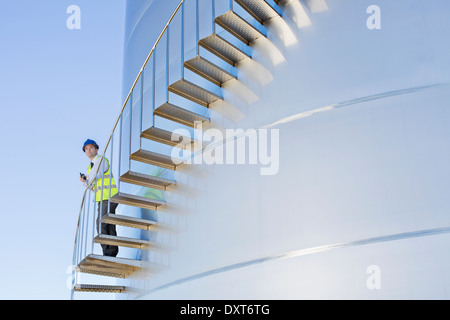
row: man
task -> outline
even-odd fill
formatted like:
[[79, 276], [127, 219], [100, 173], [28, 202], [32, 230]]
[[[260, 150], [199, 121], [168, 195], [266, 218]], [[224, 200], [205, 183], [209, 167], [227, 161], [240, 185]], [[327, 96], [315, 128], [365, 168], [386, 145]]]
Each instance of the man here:
[[[116, 203], [109, 202], [109, 197], [115, 195], [118, 191], [110, 168], [108, 159], [104, 158], [102, 161], [102, 156], [98, 155], [99, 146], [96, 142], [90, 139], [87, 139], [83, 146], [83, 151], [90, 160], [91, 162], [87, 169], [88, 176], [80, 177], [80, 180], [86, 188], [91, 182], [96, 181], [93, 186], [92, 189], [95, 195], [98, 209], [97, 226], [97, 231], [99, 228], [99, 219], [108, 213], [114, 214], [118, 204]], [[116, 236], [117, 234], [115, 225], [109, 224], [101, 223], [101, 234]], [[104, 256], [110, 256], [115, 257], [118, 253], [118, 247], [115, 246], [101, 244]], [[96, 175], [97, 170], [101, 163], [101, 168]]]

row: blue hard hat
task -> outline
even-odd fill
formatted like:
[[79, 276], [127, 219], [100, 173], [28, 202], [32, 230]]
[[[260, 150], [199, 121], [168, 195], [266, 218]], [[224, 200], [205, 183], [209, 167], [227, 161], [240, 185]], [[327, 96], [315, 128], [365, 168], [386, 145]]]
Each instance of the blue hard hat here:
[[85, 146], [90, 144], [94, 145], [98, 150], [99, 148], [99, 147], [97, 143], [93, 140], [89, 139], [87, 139], [83, 145], [83, 149], [82, 147], [83, 152], [85, 152]]

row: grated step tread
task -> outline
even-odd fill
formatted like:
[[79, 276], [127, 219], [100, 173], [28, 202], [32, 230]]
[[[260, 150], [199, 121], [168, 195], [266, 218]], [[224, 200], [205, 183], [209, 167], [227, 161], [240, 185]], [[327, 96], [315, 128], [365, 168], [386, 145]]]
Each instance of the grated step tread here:
[[224, 14], [216, 18], [215, 21], [217, 24], [226, 30], [238, 39], [248, 45], [253, 41], [265, 36], [262, 32], [258, 30], [240, 16], [233, 11], [229, 11]]
[[112, 257], [93, 254], [90, 254], [82, 260], [76, 267], [77, 272], [93, 274], [111, 277], [121, 278], [125, 278], [135, 271], [142, 269], [142, 261], [124, 258], [116, 257]]
[[144, 208], [152, 210], [157, 210], [159, 206], [164, 205], [167, 203], [164, 201], [153, 199], [148, 198], [124, 193], [118, 193], [111, 197], [111, 201], [115, 203], [116, 203]]
[[102, 222], [105, 223], [119, 225], [123, 226], [132, 227], [145, 230], [149, 230], [156, 227], [158, 224], [157, 222], [145, 219], [128, 216], [121, 215], [115, 214], [107, 214], [102, 217]]
[[113, 268], [114, 267], [109, 267], [102, 265], [98, 265], [94, 263], [84, 261], [78, 265], [76, 269], [77, 272], [79, 272], [98, 275], [118, 278], [125, 279], [131, 272], [130, 270]]
[[142, 149], [141, 149], [130, 155], [130, 159], [133, 160], [153, 165], [161, 167], [168, 169], [175, 170], [178, 165], [181, 164], [181, 160], [175, 159], [169, 156]]
[[90, 254], [82, 261], [84, 262], [94, 264], [100, 266], [104, 266], [112, 268], [119, 269], [134, 271], [141, 269], [143, 266], [142, 261], [133, 259], [117, 257], [106, 256], [94, 254]]
[[123, 293], [127, 290], [125, 286], [105, 285], [101, 285], [83, 284], [79, 284], [74, 286], [74, 291], [81, 292], [86, 292], [107, 293]]
[[199, 45], [217, 56], [226, 62], [233, 66], [238, 62], [247, 58], [250, 58], [250, 56], [232, 44], [215, 33], [200, 40]]
[[183, 136], [170, 131], [155, 127], [151, 127], [141, 133], [141, 137], [146, 139], [151, 140], [162, 143], [172, 146], [177, 147], [187, 148], [191, 143], [192, 145], [193, 141], [190, 137]]
[[101, 234], [94, 238], [94, 242], [96, 243], [117, 246], [129, 247], [131, 248], [142, 249], [146, 247], [150, 246], [150, 241], [130, 238], [127, 237], [115, 236]]
[[176, 82], [170, 85], [168, 89], [169, 91], [201, 105], [207, 107], [212, 103], [218, 100], [222, 100], [222, 97], [193, 83], [188, 81], [184, 79], [181, 79]]

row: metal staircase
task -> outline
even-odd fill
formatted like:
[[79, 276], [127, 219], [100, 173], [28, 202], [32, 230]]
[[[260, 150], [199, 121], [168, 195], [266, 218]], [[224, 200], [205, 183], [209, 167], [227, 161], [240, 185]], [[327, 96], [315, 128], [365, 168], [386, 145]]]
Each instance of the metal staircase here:
[[[156, 151], [148, 150], [142, 146], [142, 141], [148, 141], [174, 148], [188, 148], [195, 142], [190, 138], [175, 134], [170, 129], [156, 125], [156, 120], [160, 118], [193, 129], [198, 121], [204, 123], [211, 121], [207, 115], [182, 106], [179, 101], [189, 101], [207, 109], [211, 104], [224, 99], [220, 92], [221, 87], [230, 80], [239, 80], [232, 68], [239, 68], [240, 62], [252, 58], [251, 44], [262, 39], [269, 41], [266, 25], [273, 19], [283, 19], [284, 6], [294, 5], [301, 10], [307, 19], [311, 12], [327, 10], [325, 0], [279, 0], [274, 2], [267, 0], [211, 0], [212, 20], [212, 34], [200, 39], [198, 37], [198, 0], [183, 0], [178, 5], [149, 54], [134, 83], [122, 108], [103, 153], [107, 157], [109, 151], [111, 165], [113, 167], [112, 158], [119, 158], [118, 182], [165, 192], [171, 188], [176, 188], [176, 181], [171, 179], [131, 170], [131, 160], [175, 172], [183, 164], [181, 159], [174, 159], [170, 156]], [[155, 272], [162, 266], [146, 263], [140, 260], [117, 257], [110, 257], [94, 254], [94, 243], [149, 250], [165, 250], [162, 246], [151, 241], [120, 236], [95, 235], [94, 222], [86, 222], [98, 213], [96, 208], [89, 208], [92, 204], [89, 188], [86, 188], [80, 210], [74, 253], [75, 273], [85, 273], [115, 278], [125, 279], [137, 271]], [[181, 78], [170, 84], [168, 75], [169, 61], [168, 57], [166, 68], [167, 75], [165, 89], [166, 101], [157, 107], [155, 98], [156, 50], [164, 36], [167, 36], [167, 52], [169, 48], [169, 29], [173, 20], [179, 15], [184, 22], [184, 4], [190, 2], [195, 2], [197, 15], [195, 19], [197, 23], [196, 55], [184, 62], [184, 46], [181, 55]], [[167, 204], [163, 199], [128, 193], [121, 190], [119, 185], [119, 192], [110, 199], [111, 202], [151, 210], [159, 210]], [[102, 218], [101, 222], [143, 230], [162, 231], [166, 229], [156, 221], [119, 214], [108, 214]], [[152, 106], [150, 109], [153, 121], [150, 127], [143, 129], [143, 112], [147, 111], [143, 104], [144, 74], [148, 62], [152, 62], [151, 73]], [[128, 291], [126, 286], [75, 283], [72, 292], [100, 292], [123, 293]], [[131, 147], [132, 125], [133, 99], [136, 95], [140, 100], [139, 148], [132, 153]], [[127, 151], [122, 145], [123, 123], [127, 113], [130, 120], [130, 144]], [[215, 4], [220, 1], [229, 3], [229, 10], [215, 17]], [[186, 70], [209, 82], [208, 86], [197, 84], [185, 76]], [[121, 161], [123, 153], [128, 157], [129, 167], [122, 175]], [[119, 136], [119, 150], [113, 148], [114, 135]], [[180, 42], [184, 42], [184, 25], [182, 25]], [[210, 53], [206, 57], [200, 51], [200, 47]], [[175, 102], [169, 102], [169, 92], [174, 98]], [[226, 62], [230, 68], [225, 67], [220, 61]], [[219, 33], [216, 27], [223, 28]]]

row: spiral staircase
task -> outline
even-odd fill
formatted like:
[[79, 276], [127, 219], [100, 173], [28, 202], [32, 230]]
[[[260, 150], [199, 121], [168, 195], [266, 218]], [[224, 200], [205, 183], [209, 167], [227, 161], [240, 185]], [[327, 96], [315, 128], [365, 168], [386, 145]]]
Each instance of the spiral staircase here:
[[[262, 0], [231, 0], [231, 10], [214, 18], [214, 24], [220, 27], [235, 38], [236, 42], [227, 40], [217, 32], [198, 40], [198, 46], [226, 63], [232, 68], [239, 68], [247, 59], [252, 59], [251, 48], [256, 42], [265, 41], [273, 45], [268, 36], [271, 25], [283, 23], [286, 12], [295, 12], [295, 19], [290, 18], [298, 28], [311, 25], [311, 14], [328, 10], [325, 0], [275, 0], [275, 2]], [[157, 272], [160, 266], [140, 260], [116, 257], [110, 257], [89, 253], [76, 262], [75, 272], [125, 279], [137, 271], [144, 271], [150, 273]], [[201, 54], [199, 49], [197, 55], [193, 58], [184, 62], [183, 67], [203, 78], [219, 88], [231, 80], [239, 80], [235, 73], [226, 70]], [[167, 87], [168, 92], [172, 93], [206, 108], [216, 101], [225, 99], [220, 95], [182, 77]], [[211, 119], [167, 101], [153, 110], [153, 115], [193, 128], [198, 123], [208, 123]], [[119, 181], [165, 192], [170, 188], [176, 188], [176, 182], [172, 180], [132, 171], [131, 170], [120, 176]], [[182, 148], [193, 143], [192, 139], [175, 134], [163, 128], [153, 126], [141, 131], [140, 138], [149, 140], [176, 148]], [[155, 221], [118, 214], [108, 214], [102, 218], [102, 223], [111, 224], [144, 230], [163, 232], [165, 227]], [[187, 165], [169, 156], [141, 148], [137, 151], [130, 154], [130, 159], [136, 161], [171, 170], [177, 170], [179, 166]], [[120, 246], [139, 249], [156, 250], [160, 249], [160, 244], [146, 240], [100, 234], [93, 238], [94, 243]], [[111, 198], [112, 203], [154, 210], [166, 205], [166, 201], [120, 192]], [[126, 286], [93, 284], [75, 284], [72, 292], [100, 292], [123, 293], [129, 290]], [[284, 37], [275, 43], [287, 45], [290, 37]], [[246, 19], [236, 12], [242, 9], [249, 14]], [[176, 11], [175, 15], [182, 5], [189, 0], [182, 0]]]

